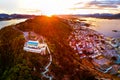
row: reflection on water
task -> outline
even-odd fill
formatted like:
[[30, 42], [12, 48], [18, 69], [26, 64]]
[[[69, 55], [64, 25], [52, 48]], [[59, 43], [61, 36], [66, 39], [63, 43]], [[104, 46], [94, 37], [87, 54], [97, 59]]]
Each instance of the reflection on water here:
[[0, 22], [0, 29], [6, 26], [19, 23], [22, 22], [23, 22], [27, 19], [11, 19], [13, 20], [1, 21]]
[[[91, 18], [83, 18], [86, 19], [88, 23], [92, 24], [91, 28], [105, 35], [106, 36], [108, 36], [118, 38], [119, 37], [120, 39], [120, 19], [105, 19]], [[119, 32], [114, 32], [111, 30], [116, 30]]]
[[[105, 19], [91, 18], [82, 18], [87, 20], [88, 21], [85, 21], [89, 23], [93, 26], [89, 27], [105, 35], [106, 36], [108, 36], [118, 38], [119, 37], [120, 39], [120, 19]], [[0, 29], [6, 26], [19, 23], [24, 21], [27, 19], [15, 19], [11, 20], [5, 21], [0, 21]], [[113, 32], [113, 30], [117, 30], [119, 32]]]

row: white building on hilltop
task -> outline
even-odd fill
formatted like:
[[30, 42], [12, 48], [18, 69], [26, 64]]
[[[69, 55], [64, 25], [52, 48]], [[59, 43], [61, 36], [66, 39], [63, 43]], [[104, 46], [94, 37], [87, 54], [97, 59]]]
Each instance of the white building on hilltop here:
[[45, 52], [47, 45], [44, 43], [39, 43], [39, 41], [36, 41], [31, 40], [27, 41], [24, 45], [23, 51], [24, 50], [28, 52], [32, 52], [36, 53], [45, 54]]

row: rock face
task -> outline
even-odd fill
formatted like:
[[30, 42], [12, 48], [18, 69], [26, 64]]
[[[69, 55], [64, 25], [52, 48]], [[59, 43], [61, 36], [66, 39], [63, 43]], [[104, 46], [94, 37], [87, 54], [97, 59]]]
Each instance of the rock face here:
[[[12, 28], [15, 27], [22, 31], [26, 32], [32, 31], [38, 34], [43, 36], [49, 47], [53, 58], [53, 61], [49, 69], [50, 70], [48, 74], [48, 75], [52, 75], [54, 80], [94, 80], [96, 76], [102, 78], [110, 78], [117, 79], [117, 77], [113, 76], [113, 75], [101, 73], [101, 72], [96, 70], [93, 59], [92, 59], [88, 57], [93, 56], [97, 54], [97, 48], [94, 47], [96, 47], [100, 48], [101, 52], [102, 55], [105, 56], [102, 52], [103, 50], [104, 52], [104, 46], [106, 50], [106, 48], [105, 44], [107, 44], [107, 43], [103, 41], [104, 37], [98, 33], [93, 31], [92, 30], [81, 27], [83, 29], [79, 30], [75, 29], [70, 25], [68, 20], [63, 19], [56, 17], [39, 16], [32, 19], [30, 19], [25, 22], [20, 23], [12, 26], [9, 26], [0, 30], [0, 62], [0, 79], [3, 80], [37, 80], [41, 79], [46, 80], [46, 79], [42, 77], [41, 72], [43, 72], [45, 66], [48, 62], [49, 58], [49, 54], [43, 56], [38, 54], [23, 51], [23, 47], [25, 42], [24, 35], [20, 32]], [[81, 35], [79, 39], [86, 42], [78, 43], [76, 43], [76, 39], [74, 46], [72, 40], [73, 38], [77, 39], [78, 38], [77, 34]], [[82, 50], [80, 53], [79, 43], [80, 44], [88, 49], [86, 51]], [[83, 53], [85, 53], [84, 58], [80, 58]], [[99, 40], [101, 42], [103, 42], [98, 45], [96, 43], [98, 42], [99, 44]], [[98, 46], [103, 44], [102, 48]], [[96, 35], [96, 36], [91, 35], [92, 33]], [[93, 40], [94, 43], [89, 43]], [[94, 38], [92, 37], [96, 38], [91, 40], [90, 38]], [[90, 32], [89, 34], [85, 32]], [[91, 46], [94, 44], [96, 46]], [[78, 32], [80, 33], [82, 34], [78, 34]], [[87, 42], [87, 44], [83, 43]], [[98, 65], [97, 68], [99, 64], [95, 64]], [[97, 39], [100, 38], [102, 39]], [[90, 49], [93, 48], [92, 50]]]

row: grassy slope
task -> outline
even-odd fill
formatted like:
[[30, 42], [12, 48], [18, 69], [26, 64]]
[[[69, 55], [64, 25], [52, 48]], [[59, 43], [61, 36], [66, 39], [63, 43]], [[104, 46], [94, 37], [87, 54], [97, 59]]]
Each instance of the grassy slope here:
[[[79, 56], [75, 55], [75, 52], [69, 47], [67, 39], [72, 29], [66, 22], [61, 21], [61, 19], [54, 17], [50, 18], [48, 17], [43, 16], [39, 17], [35, 17], [34, 19], [30, 19], [25, 22], [15, 25], [17, 27], [21, 30], [26, 31], [33, 31], [45, 37], [49, 47], [53, 56], [53, 62], [51, 66], [50, 67], [50, 72], [54, 77], [55, 80], [61, 80], [64, 78], [68, 78], [71, 80], [93, 80], [95, 74], [96, 75], [105, 76], [110, 77], [110, 76], [106, 74], [104, 75], [96, 71], [95, 73], [93, 68], [92, 70], [88, 67], [93, 67], [91, 63], [90, 64], [88, 60], [79, 60]], [[12, 29], [12, 26], [8, 26], [10, 27], [5, 28], [0, 31], [0, 50], [1, 52], [0, 57], [1, 55], [0, 62], [1, 60], [0, 67], [0, 72], [1, 76], [0, 76], [2, 80], [37, 80], [41, 77], [40, 72], [44, 70], [43, 69], [44, 65], [48, 62], [48, 55], [44, 56], [38, 55], [39, 54], [34, 54], [23, 51], [23, 46], [25, 41], [23, 37], [22, 33], [19, 32]], [[37, 68], [36, 69], [36, 71], [33, 71], [33, 67]], [[87, 66], [82, 66], [81, 63], [82, 63]]]

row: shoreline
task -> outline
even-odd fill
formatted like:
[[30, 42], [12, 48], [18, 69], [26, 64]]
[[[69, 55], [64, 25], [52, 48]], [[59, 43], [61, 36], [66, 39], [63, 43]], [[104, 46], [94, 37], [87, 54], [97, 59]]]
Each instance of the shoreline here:
[[2, 26], [0, 26], [0, 30], [5, 27], [16, 24], [26, 21], [28, 19], [12, 19], [10, 20], [0, 21], [0, 25]]
[[[118, 41], [117, 39], [108, 37], [103, 35], [96, 31], [92, 29], [88, 29], [90, 28], [86, 26], [81, 22], [69, 22], [69, 23], [74, 30], [69, 37], [69, 45], [76, 53], [80, 58], [81, 59], [87, 58], [91, 58], [91, 62], [92, 62], [96, 70], [97, 70], [103, 73], [108, 73], [114, 75], [112, 74], [116, 75], [116, 73], [119, 78], [120, 76], [119, 72], [120, 66], [119, 67], [120, 62], [120, 38]], [[116, 59], [115, 61], [113, 58], [113, 57]], [[105, 66], [107, 67], [104, 67]]]

